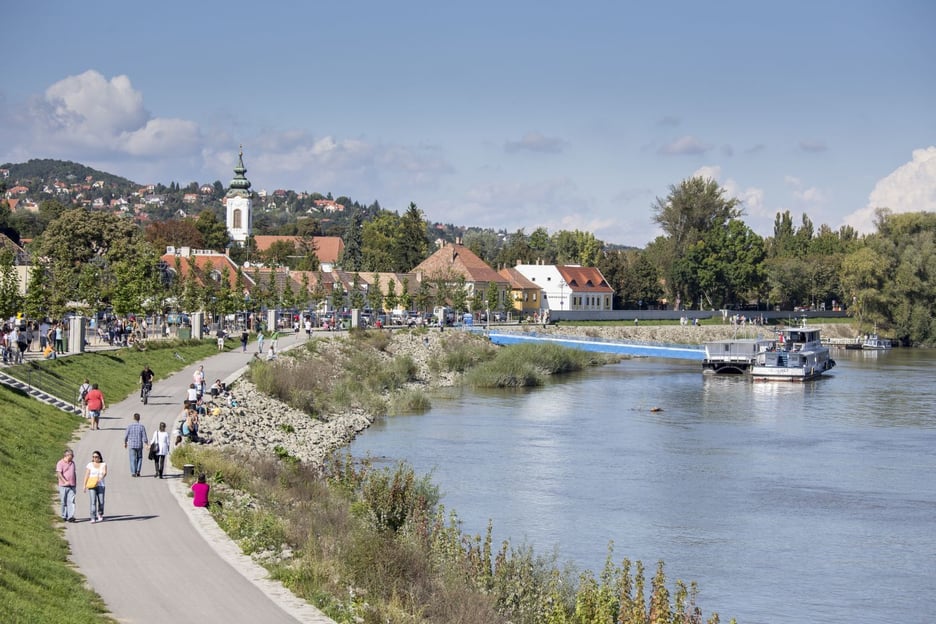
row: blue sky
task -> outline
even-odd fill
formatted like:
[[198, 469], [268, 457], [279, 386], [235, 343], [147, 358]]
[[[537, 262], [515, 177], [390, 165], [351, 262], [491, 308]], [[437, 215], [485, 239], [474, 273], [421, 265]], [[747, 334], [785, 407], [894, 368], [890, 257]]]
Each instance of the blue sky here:
[[0, 163], [48, 157], [74, 160], [143, 183], [229, 182], [240, 144], [253, 188], [327, 192], [401, 212], [414, 201], [430, 220], [516, 231], [581, 229], [607, 242], [643, 246], [660, 233], [652, 222], [651, 204], [687, 176], [709, 175], [744, 203], [746, 222], [761, 235], [770, 235], [776, 213], [789, 210], [797, 224], [805, 212], [816, 226], [851, 224], [864, 233], [873, 229], [873, 208], [884, 205], [897, 212], [936, 209], [936, 4], [926, 0], [889, 2], [487, 2], [459, 3], [419, 2], [117, 2], [65, 3], [37, 0], [5, 8], [6, 51], [0, 77]]

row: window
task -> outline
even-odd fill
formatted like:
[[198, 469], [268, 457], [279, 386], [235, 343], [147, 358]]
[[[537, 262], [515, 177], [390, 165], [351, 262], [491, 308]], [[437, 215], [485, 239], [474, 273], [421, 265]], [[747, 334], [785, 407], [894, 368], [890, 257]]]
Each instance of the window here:
[[241, 229], [242, 227], [241, 222], [242, 224], [242, 217], [240, 208], [233, 211], [233, 229]]

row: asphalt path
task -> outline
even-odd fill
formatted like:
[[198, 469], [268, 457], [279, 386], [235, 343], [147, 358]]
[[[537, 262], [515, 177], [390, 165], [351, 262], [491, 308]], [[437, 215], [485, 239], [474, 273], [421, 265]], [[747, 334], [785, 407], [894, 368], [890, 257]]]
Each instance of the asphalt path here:
[[[185, 392], [198, 365], [204, 365], [208, 386], [217, 378], [231, 382], [239, 376], [256, 351], [255, 342], [245, 353], [238, 347], [203, 360], [188, 362], [182, 370], [166, 379], [158, 377], [145, 407], [136, 394], [108, 407], [101, 417], [101, 428], [95, 432], [86, 427], [74, 447], [79, 481], [76, 504], [77, 522], [66, 524], [66, 536], [71, 548], [71, 558], [106, 604], [115, 620], [131, 623], [196, 622], [200, 624], [243, 622], [334, 624], [332, 620], [267, 577], [266, 571], [251, 561], [216, 525], [207, 510], [194, 508], [178, 470], [166, 463], [165, 479], [154, 478], [154, 464], [144, 456], [141, 478], [131, 477], [128, 452], [123, 445], [125, 431], [137, 411], [149, 437], [162, 420], [170, 432], [179, 419]], [[93, 451], [100, 451], [107, 466], [104, 522], [89, 523], [89, 495], [81, 490], [84, 471]], [[281, 351], [305, 339], [304, 333], [280, 336], [278, 347]], [[128, 369], [127, 374], [138, 378], [140, 371]], [[107, 399], [107, 387], [101, 389]]]

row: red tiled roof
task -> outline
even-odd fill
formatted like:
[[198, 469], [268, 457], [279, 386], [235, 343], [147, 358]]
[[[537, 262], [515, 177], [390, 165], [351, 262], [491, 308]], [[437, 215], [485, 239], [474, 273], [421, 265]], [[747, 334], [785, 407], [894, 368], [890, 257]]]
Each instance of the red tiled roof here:
[[464, 276], [465, 280], [469, 282], [493, 282], [506, 285], [509, 281], [493, 269], [469, 249], [461, 245], [447, 244], [413, 269], [414, 274], [420, 272], [428, 276], [451, 274]]
[[598, 268], [588, 267], [561, 265], [557, 265], [556, 268], [560, 273], [568, 286], [575, 292], [608, 293], [613, 293], [613, 289], [608, 284]]
[[532, 289], [537, 290], [541, 290], [540, 286], [527, 278], [516, 269], [511, 267], [500, 269], [498, 273], [508, 281], [512, 289], [516, 289], [527, 290]]

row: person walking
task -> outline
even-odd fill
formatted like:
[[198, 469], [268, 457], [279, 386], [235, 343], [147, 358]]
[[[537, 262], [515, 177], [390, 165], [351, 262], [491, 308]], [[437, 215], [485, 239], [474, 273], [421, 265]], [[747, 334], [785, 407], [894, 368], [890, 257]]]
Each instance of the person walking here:
[[61, 505], [61, 516], [64, 521], [69, 522], [75, 522], [76, 473], [76, 467], [73, 460], [74, 454], [71, 448], [66, 448], [62, 459], [57, 462], [56, 469]]
[[155, 465], [155, 471], [154, 478], [164, 478], [165, 461], [170, 449], [170, 439], [169, 434], [166, 429], [166, 423], [160, 421], [158, 431], [154, 431], [152, 438], [150, 442], [150, 447], [153, 451], [153, 458]]
[[82, 409], [82, 415], [86, 420], [89, 416], [87, 404], [87, 395], [90, 391], [92, 387], [88, 379], [86, 378], [79, 388], [78, 392]]
[[101, 414], [106, 408], [106, 404], [104, 396], [98, 387], [98, 383], [93, 383], [85, 398], [86, 403], [89, 416], [91, 420], [91, 429], [96, 430], [100, 429], [100, 418]]
[[125, 434], [124, 447], [129, 450], [129, 456], [131, 475], [133, 477], [140, 477], [144, 447], [147, 443], [148, 437], [145, 428], [140, 422], [140, 413], [133, 413], [133, 421], [127, 428]]
[[242, 352], [246, 353], [249, 338], [249, 334], [246, 329], [241, 332], [241, 340]]
[[84, 491], [89, 493], [90, 497], [90, 519], [91, 523], [102, 522], [104, 518], [105, 480], [107, 472], [107, 467], [99, 451], [94, 451], [92, 455], [92, 461], [87, 464], [84, 479]]
[[264, 334], [262, 329], [258, 329], [257, 336], [257, 342], [258, 346], [257, 353], [263, 355], [263, 350]]
[[194, 385], [197, 391], [197, 396], [201, 396], [204, 392], [205, 388], [205, 384], [206, 378], [204, 370], [204, 365], [200, 365], [193, 375], [193, 379]]

